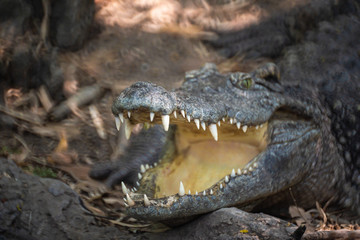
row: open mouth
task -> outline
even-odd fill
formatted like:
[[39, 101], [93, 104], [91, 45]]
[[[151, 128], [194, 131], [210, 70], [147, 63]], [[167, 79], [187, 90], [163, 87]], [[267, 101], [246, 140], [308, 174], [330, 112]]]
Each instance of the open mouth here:
[[160, 198], [178, 194], [182, 196], [186, 194], [197, 195], [210, 195], [226, 186], [230, 179], [243, 174], [248, 174], [255, 170], [258, 165], [256, 156], [266, 149], [268, 141], [267, 138], [268, 126], [267, 122], [257, 125], [244, 125], [233, 118], [224, 117], [216, 123], [209, 124], [193, 118], [183, 110], [175, 111], [170, 115], [163, 115], [159, 113], [155, 113], [140, 109], [121, 113], [115, 118], [117, 127], [122, 121], [125, 125], [127, 136], [131, 133], [132, 124], [144, 123], [144, 127], [154, 124], [162, 124], [165, 130], [170, 132], [172, 136], [169, 141], [168, 146], [159, 161], [151, 165], [141, 165], [138, 177], [136, 192], [147, 195], [152, 198]]

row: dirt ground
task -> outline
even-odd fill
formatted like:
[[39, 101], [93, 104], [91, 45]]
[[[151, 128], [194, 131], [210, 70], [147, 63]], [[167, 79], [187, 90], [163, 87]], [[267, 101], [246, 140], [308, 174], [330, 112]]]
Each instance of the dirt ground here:
[[[215, 62], [222, 72], [239, 70], [248, 71], [269, 60], [276, 60], [280, 55], [281, 49], [277, 52], [276, 47], [252, 51], [254, 42], [243, 42], [242, 48], [234, 47], [238, 53], [234, 54], [227, 48], [222, 47], [227, 44], [225, 32], [238, 32], [260, 22], [264, 22], [281, 13], [299, 9], [310, 1], [281, 1], [279, 5], [271, 1], [206, 1], [186, 0], [182, 1], [168, 0], [164, 1], [122, 0], [96, 0], [94, 6], [94, 17], [86, 39], [82, 44], [74, 44], [75, 47], [60, 47], [51, 34], [51, 17], [47, 18], [46, 1], [42, 1], [44, 9], [38, 18], [21, 33], [14, 32], [11, 36], [6, 32], [2, 32], [0, 42], [0, 74], [1, 78], [0, 127], [0, 157], [10, 158], [24, 171], [32, 175], [59, 179], [81, 196], [84, 206], [98, 217], [96, 222], [101, 226], [114, 226], [125, 232], [161, 232], [169, 229], [166, 225], [141, 222], [123, 215], [124, 204], [123, 195], [119, 188], [107, 189], [104, 184], [88, 177], [88, 171], [95, 162], [118, 159], [126, 145], [123, 128], [117, 132], [110, 108], [113, 100], [119, 92], [136, 81], [150, 81], [161, 85], [168, 89], [176, 88], [181, 84], [185, 71], [198, 68], [207, 62]], [[295, 206], [288, 210], [292, 218], [285, 219], [298, 226], [307, 225], [307, 234], [319, 230], [330, 230], [343, 229], [356, 230], [360, 228], [336, 217], [336, 212], [327, 212], [326, 206], [319, 206], [315, 209], [306, 211]], [[309, 25], [297, 27], [292, 39], [279, 38], [279, 46], [298, 41], [301, 37], [301, 31]], [[23, 63], [33, 59], [48, 66], [45, 70], [41, 67]], [[229, 45], [233, 44], [234, 40], [229, 40]], [[236, 40], [237, 34], [230, 37]], [[37, 69], [35, 72], [28, 69]]]

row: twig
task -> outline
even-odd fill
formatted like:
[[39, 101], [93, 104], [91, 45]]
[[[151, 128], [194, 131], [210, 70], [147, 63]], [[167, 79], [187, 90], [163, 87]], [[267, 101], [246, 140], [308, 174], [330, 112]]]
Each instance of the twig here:
[[76, 108], [79, 107], [86, 105], [92, 101], [97, 99], [102, 96], [102, 95], [105, 91], [106, 90], [97, 84], [95, 84], [95, 85], [83, 87], [80, 91], [68, 99], [52, 109], [49, 115], [50, 120], [58, 121], [62, 120], [64, 118]]
[[15, 118], [20, 119], [33, 124], [38, 125], [42, 125], [43, 123], [43, 121], [37, 116], [32, 115], [23, 113], [10, 109], [7, 108], [1, 105], [0, 106], [0, 111], [5, 113], [6, 114]]
[[332, 231], [321, 231], [303, 234], [302, 240], [330, 240], [339, 239], [337, 240], [344, 239], [360, 239], [360, 230], [351, 231], [347, 230], [336, 230]]

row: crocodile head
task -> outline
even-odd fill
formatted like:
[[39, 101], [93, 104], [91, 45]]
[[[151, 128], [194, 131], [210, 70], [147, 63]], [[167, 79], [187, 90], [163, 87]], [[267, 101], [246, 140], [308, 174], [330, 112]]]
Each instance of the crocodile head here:
[[[316, 123], [319, 111], [313, 103], [295, 96], [281, 85], [279, 79], [279, 70], [275, 64], [270, 63], [251, 73], [243, 73], [239, 72], [224, 74], [218, 72], [215, 65], [209, 64], [198, 70], [187, 72], [182, 87], [173, 91], [168, 91], [161, 87], [147, 82], [138, 82], [126, 89], [115, 99], [112, 110], [118, 124], [122, 121], [126, 126], [126, 134], [130, 133], [132, 124], [142, 123], [146, 126], [157, 124], [162, 125], [169, 135], [167, 139], [166, 149], [156, 163], [150, 166], [142, 165], [139, 170], [138, 190], [134, 193], [126, 190], [128, 203], [127, 214], [138, 218], [159, 221], [170, 219], [184, 219], [229, 206], [237, 206], [251, 210], [262, 204], [266, 200], [273, 202], [284, 199], [288, 189], [304, 182], [321, 150], [317, 145], [321, 135]], [[296, 200], [301, 203], [301, 193]]]

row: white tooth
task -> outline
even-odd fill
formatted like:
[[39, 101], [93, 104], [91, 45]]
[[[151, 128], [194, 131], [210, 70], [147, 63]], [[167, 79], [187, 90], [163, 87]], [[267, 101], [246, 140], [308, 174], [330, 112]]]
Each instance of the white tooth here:
[[262, 128], [263, 126], [263, 124], [259, 124], [261, 125], [258, 127]]
[[243, 172], [243, 174], [247, 174], [248, 171], [245, 169]]
[[240, 168], [237, 169], [237, 174], [240, 175], [242, 174], [240, 173], [242, 173]]
[[124, 202], [125, 207], [129, 207], [129, 205], [128, 204]]
[[221, 185], [220, 183], [220, 189], [224, 188], [223, 187], [222, 183]]
[[149, 164], [146, 164], [145, 167], [146, 170], [150, 169], [149, 168]]
[[165, 131], [168, 131], [170, 122], [170, 116], [168, 115], [162, 115], [162, 123]]
[[129, 194], [126, 194], [127, 201], [129, 206], [134, 206], [135, 204], [135, 202], [130, 198]]
[[205, 122], [201, 122], [201, 126], [204, 131], [206, 130], [206, 126]]
[[231, 176], [231, 177], [235, 177], [236, 176], [235, 169], [232, 169]]
[[180, 196], [184, 196], [185, 195], [185, 191], [184, 186], [182, 182], [183, 181], [180, 181], [179, 194]]
[[153, 166], [151, 165], [148, 167], [153, 168]]
[[126, 139], [129, 139], [131, 135], [132, 129], [133, 128], [132, 125], [128, 119], [125, 119], [125, 133]]
[[250, 166], [248, 170], [250, 171], [248, 172], [252, 172], [254, 169]]
[[125, 182], [121, 182], [122, 191], [124, 194], [128, 194], [129, 192], [129, 191], [124, 183]]
[[241, 126], [241, 123], [239, 122], [237, 122], [236, 125], [239, 130]]
[[137, 180], [136, 184], [139, 188], [140, 184]]
[[245, 133], [246, 132], [248, 127], [246, 126], [248, 125], [244, 125], [242, 128], [243, 132]]
[[218, 141], [218, 135], [217, 128], [216, 124], [210, 124], [209, 127], [209, 129], [215, 141]]
[[259, 125], [256, 125], [255, 128], [257, 131], [259, 129]]
[[154, 112], [150, 112], [150, 121], [153, 122], [155, 114]]
[[205, 189], [203, 192], [204, 197], [206, 194]]
[[229, 181], [229, 180], [228, 176], [225, 176], [225, 182], [228, 183]]
[[233, 124], [234, 120], [233, 118], [230, 118], [230, 124]]
[[128, 201], [126, 199], [126, 198], [123, 198], [124, 202]]
[[137, 188], [135, 187], [133, 187], [133, 191], [136, 192], [137, 190]]
[[254, 168], [257, 168], [258, 167], [258, 163], [255, 162], [253, 165]]
[[183, 118], [187, 117], [185, 115], [185, 110], [181, 110], [180, 112], [182, 113], [180, 114], [184, 117]]
[[119, 132], [120, 128], [120, 118], [119, 117], [115, 117], [116, 130], [117, 129]]
[[234, 119], [234, 123], [237, 123], [237, 121], [235, 117]]
[[191, 195], [191, 191], [189, 190], [188, 194]]
[[128, 118], [131, 118], [131, 112], [129, 111], [127, 112]]
[[118, 115], [120, 119], [120, 120], [123, 124], [124, 120], [123, 113], [119, 113]]
[[198, 192], [196, 191], [195, 195], [198, 195]]
[[221, 122], [219, 120], [217, 123], [219, 127], [221, 126]]
[[173, 113], [174, 117], [177, 118], [177, 114], [176, 109]]
[[194, 119], [194, 121], [196, 125], [197, 129], [200, 129], [200, 120], [198, 119]]
[[156, 161], [154, 164], [154, 167], [158, 166], [157, 165]]
[[186, 117], [189, 123], [191, 120], [190, 115], [187, 115]]
[[140, 180], [142, 177], [141, 173], [138, 173], [138, 179]]
[[145, 166], [142, 164], [141, 163], [140, 169], [141, 173], [145, 173], [146, 171]]
[[213, 190], [211, 188], [210, 193], [211, 196], [213, 194]]
[[222, 121], [225, 122], [225, 117], [224, 118], [223, 116]]
[[149, 206], [150, 204], [150, 202], [146, 194], [144, 194], [144, 204], [145, 206]]

